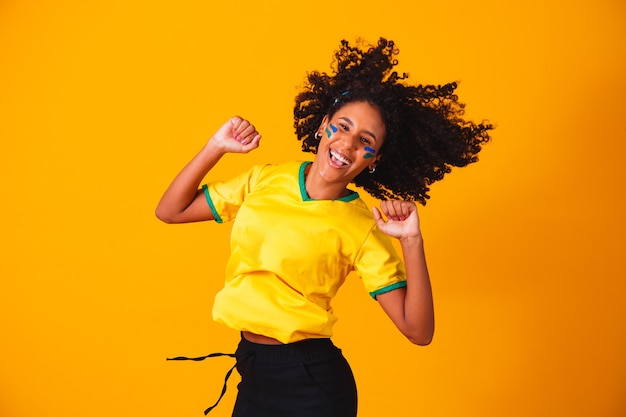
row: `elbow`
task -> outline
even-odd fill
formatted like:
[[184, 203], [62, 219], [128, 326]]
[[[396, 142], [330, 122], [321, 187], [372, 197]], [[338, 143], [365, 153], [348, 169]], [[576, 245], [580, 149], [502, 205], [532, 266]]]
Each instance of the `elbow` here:
[[429, 345], [432, 341], [434, 336], [434, 330], [430, 330], [426, 331], [410, 333], [405, 333], [405, 336], [412, 344], [420, 346], [425, 346]]
[[415, 337], [407, 336], [408, 339], [412, 344], [420, 346], [425, 346], [429, 345], [432, 341], [433, 337], [432, 336], [428, 337]]
[[157, 207], [155, 211], [155, 215], [158, 219], [167, 224], [171, 224], [175, 223], [175, 219], [174, 218], [171, 214], [166, 212], [159, 207]]

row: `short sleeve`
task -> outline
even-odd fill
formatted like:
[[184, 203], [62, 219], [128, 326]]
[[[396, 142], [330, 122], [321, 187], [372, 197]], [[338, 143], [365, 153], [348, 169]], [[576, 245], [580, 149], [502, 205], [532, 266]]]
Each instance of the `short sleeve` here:
[[374, 299], [381, 294], [406, 286], [406, 273], [404, 265], [401, 259], [398, 255], [389, 237], [381, 232], [374, 226], [362, 246], [355, 261], [355, 268], [362, 280], [365, 288]]
[[232, 221], [236, 216], [239, 209], [243, 203], [246, 197], [255, 187], [264, 165], [256, 165], [246, 172], [225, 181], [221, 181], [211, 182], [202, 186], [206, 200], [217, 222]]

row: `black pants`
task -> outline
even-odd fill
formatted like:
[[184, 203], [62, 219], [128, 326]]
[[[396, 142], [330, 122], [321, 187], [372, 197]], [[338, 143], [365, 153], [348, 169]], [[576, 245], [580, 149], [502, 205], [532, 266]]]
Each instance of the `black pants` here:
[[238, 386], [238, 394], [232, 417], [355, 417], [357, 412], [357, 394], [355, 381], [349, 365], [339, 349], [328, 339], [311, 339], [284, 345], [265, 345], [252, 343], [242, 337], [236, 352], [237, 369], [241, 376], [241, 381]]

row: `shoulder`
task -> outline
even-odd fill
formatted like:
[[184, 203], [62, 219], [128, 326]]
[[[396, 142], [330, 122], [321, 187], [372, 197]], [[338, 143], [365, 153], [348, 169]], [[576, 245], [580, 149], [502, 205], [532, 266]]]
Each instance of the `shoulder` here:
[[290, 162], [277, 163], [279, 164], [271, 163], [261, 164], [253, 166], [250, 171], [262, 176], [268, 176], [282, 173], [291, 174], [298, 174], [301, 167], [306, 165], [306, 162], [300, 161], [288, 161]]
[[273, 178], [282, 173], [289, 171], [289, 167], [294, 165], [294, 163], [284, 163], [278, 164], [267, 163], [263, 164], [257, 164], [250, 167], [245, 171], [240, 174], [239, 176], [244, 178], [251, 183], [263, 182], [269, 179]]
[[337, 225], [338, 228], [343, 231], [344, 235], [349, 236], [357, 242], [360, 247], [366, 239], [370, 239], [370, 236], [376, 228], [376, 222], [370, 209], [365, 202], [357, 194], [356, 198], [349, 201], [340, 201], [338, 200], [321, 202], [327, 204], [325, 208], [329, 214], [328, 218]]
[[270, 163], [261, 165], [257, 165], [251, 168], [250, 173], [251, 178], [254, 178], [259, 183], [263, 183], [279, 181], [298, 181], [301, 175], [301, 171], [306, 167], [306, 162], [298, 161], [291, 161], [287, 162], [275, 164]]
[[346, 200], [342, 201], [340, 206], [345, 208], [345, 210], [351, 214], [352, 221], [360, 222], [361, 224], [365, 223], [371, 227], [375, 225], [375, 221], [372, 212], [370, 208], [357, 192], [354, 192], [352, 195], [348, 196]]

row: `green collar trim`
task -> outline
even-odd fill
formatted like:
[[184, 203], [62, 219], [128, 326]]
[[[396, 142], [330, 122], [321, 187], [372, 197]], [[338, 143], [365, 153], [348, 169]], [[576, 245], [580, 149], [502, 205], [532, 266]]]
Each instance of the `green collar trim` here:
[[[301, 164], [299, 171], [299, 185], [302, 201], [318, 201], [310, 197], [309, 196], [306, 190], [305, 181], [305, 171], [308, 165], [312, 164], [309, 160]], [[332, 201], [338, 201], [349, 202], [359, 198], [359, 194], [353, 190], [349, 190], [352, 192], [348, 195], [334, 200]]]

